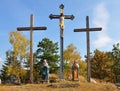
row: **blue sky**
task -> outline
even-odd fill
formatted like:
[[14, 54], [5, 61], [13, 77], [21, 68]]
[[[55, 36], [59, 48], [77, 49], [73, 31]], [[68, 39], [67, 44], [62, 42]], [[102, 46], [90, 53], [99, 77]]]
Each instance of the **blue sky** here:
[[[60, 37], [59, 30], [60, 32], [59, 25], [59, 20], [56, 19], [50, 20], [49, 17], [50, 14], [59, 14], [60, 12], [59, 7], [60, 3], [65, 5], [64, 10], [64, 14], [71, 15], [72, 13], [75, 17], [75, 19], [73, 20], [65, 20], [64, 41], [64, 50], [69, 44], [73, 43], [77, 48], [81, 55], [83, 59], [85, 54], [86, 56], [86, 33], [81, 32], [77, 33], [72, 31], [76, 28], [85, 28], [86, 26], [86, 16], [89, 16], [89, 19], [90, 27], [103, 27], [102, 31], [98, 32], [91, 32], [90, 35], [90, 42], [91, 52], [92, 52], [96, 49], [98, 49], [102, 51], [111, 51], [112, 49], [112, 45], [116, 43], [120, 43], [120, 13], [119, 9], [120, 5], [120, 0], [1, 0], [0, 3], [0, 43], [0, 64], [3, 64], [5, 60], [5, 52], [10, 49], [12, 49], [12, 47], [10, 43], [9, 42], [9, 35], [10, 31], [16, 31], [17, 26], [18, 27], [25, 26], [25, 27], [30, 25], [30, 15], [33, 14], [34, 16], [34, 26], [47, 26], [47, 30], [45, 31], [34, 31], [34, 51], [35, 49], [36, 51], [38, 42], [42, 40], [42, 39], [46, 37], [51, 39], [51, 40], [55, 42], [59, 42], [60, 41]], [[29, 38], [29, 32], [23, 32], [24, 35], [28, 38]]]

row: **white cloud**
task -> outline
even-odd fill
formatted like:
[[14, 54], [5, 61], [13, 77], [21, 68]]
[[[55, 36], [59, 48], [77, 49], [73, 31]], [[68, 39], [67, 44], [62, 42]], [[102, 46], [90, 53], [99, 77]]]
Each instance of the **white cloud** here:
[[99, 27], [97, 26], [102, 27], [102, 31], [98, 33], [97, 39], [93, 42], [93, 45], [96, 47], [100, 47], [98, 48], [103, 47], [104, 47], [108, 45], [110, 42], [111, 44], [112, 39], [108, 36], [106, 32], [107, 28], [108, 21], [109, 17], [109, 14], [106, 8], [106, 7], [105, 3], [101, 3], [97, 5], [94, 10], [93, 13], [94, 19], [93, 17], [93, 22], [95, 25], [95, 26]]
[[101, 47], [108, 46], [109, 42], [110, 44], [112, 40], [110, 39], [108, 35], [104, 34], [102, 34], [102, 33], [98, 35], [98, 39], [93, 42], [94, 46], [100, 48]]
[[0, 61], [3, 61], [2, 57], [1, 59], [0, 57]]

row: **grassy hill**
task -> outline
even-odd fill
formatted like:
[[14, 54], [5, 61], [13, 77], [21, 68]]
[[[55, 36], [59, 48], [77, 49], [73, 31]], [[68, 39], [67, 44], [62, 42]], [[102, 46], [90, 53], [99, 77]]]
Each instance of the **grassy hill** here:
[[[76, 87], [72, 87], [60, 88], [62, 87], [57, 88], [49, 87], [51, 84], [52, 83], [46, 84], [29, 84], [17, 86], [10, 85], [12, 86], [4, 85], [0, 85], [0, 91], [120, 91], [120, 89], [117, 88], [114, 84], [108, 83], [102, 83], [104, 82], [100, 83], [93, 83], [83, 82], [79, 82], [80, 86]], [[62, 83], [64, 83], [63, 81]], [[73, 81], [72, 83], [74, 83]]]

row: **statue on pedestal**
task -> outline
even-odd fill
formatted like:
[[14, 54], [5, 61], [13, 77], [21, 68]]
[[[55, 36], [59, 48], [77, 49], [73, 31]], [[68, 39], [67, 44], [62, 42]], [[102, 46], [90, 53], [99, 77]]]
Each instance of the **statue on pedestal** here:
[[49, 82], [49, 66], [46, 59], [45, 61], [44, 59], [43, 63], [42, 72], [42, 82]]
[[72, 79], [73, 81], [78, 80], [79, 80], [79, 65], [76, 60], [75, 62], [74, 60], [74, 64], [72, 66]]

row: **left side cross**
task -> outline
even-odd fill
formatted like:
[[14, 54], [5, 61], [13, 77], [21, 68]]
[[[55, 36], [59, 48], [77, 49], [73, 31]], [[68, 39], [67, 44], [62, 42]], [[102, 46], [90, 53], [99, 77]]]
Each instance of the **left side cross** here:
[[18, 27], [17, 30], [20, 31], [30, 31], [30, 83], [33, 83], [33, 31], [36, 30], [46, 30], [48, 28], [46, 27], [33, 27], [33, 14], [31, 14], [30, 19], [30, 27]]

